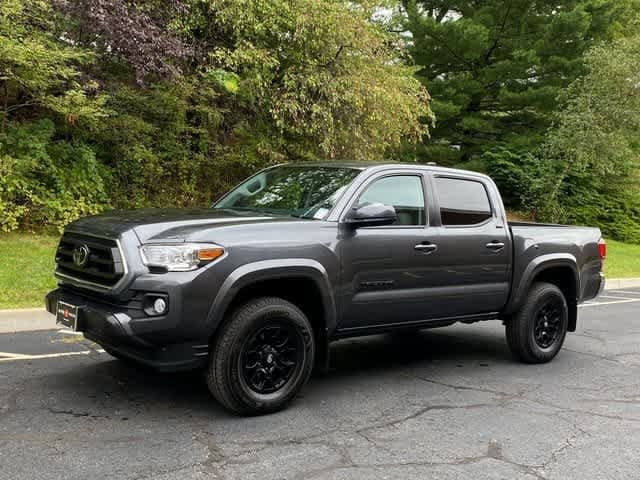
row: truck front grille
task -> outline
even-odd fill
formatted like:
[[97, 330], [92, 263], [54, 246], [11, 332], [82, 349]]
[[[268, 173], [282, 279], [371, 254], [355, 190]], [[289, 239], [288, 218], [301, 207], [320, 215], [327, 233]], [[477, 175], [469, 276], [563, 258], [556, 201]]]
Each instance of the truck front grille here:
[[60, 241], [56, 253], [56, 276], [62, 280], [80, 286], [92, 287], [102, 290], [107, 290], [113, 287], [122, 279], [126, 272], [125, 261], [116, 240], [97, 237], [69, 232], [65, 232]]

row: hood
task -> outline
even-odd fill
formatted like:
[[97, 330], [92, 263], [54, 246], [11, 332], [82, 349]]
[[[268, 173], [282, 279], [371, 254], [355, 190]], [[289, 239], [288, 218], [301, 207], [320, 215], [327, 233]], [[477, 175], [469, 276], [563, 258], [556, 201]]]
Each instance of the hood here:
[[269, 214], [265, 214], [258, 212], [223, 209], [199, 208], [197, 209], [156, 209], [116, 210], [93, 216], [85, 217], [68, 224], [67, 229], [82, 233], [113, 238], [117, 238], [126, 231], [133, 230], [143, 244], [148, 241], [167, 241], [178, 242], [187, 241], [192, 233], [220, 226], [229, 226], [243, 224], [301, 221], [299, 218]]

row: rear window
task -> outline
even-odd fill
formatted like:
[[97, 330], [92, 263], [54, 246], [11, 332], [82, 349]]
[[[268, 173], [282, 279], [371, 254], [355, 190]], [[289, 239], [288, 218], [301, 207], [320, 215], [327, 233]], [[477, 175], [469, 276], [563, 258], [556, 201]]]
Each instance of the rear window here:
[[492, 217], [491, 205], [485, 188], [483, 184], [477, 181], [463, 179], [440, 177], [436, 177], [435, 181], [438, 198], [439, 200], [442, 224], [446, 226], [467, 226], [480, 224]]

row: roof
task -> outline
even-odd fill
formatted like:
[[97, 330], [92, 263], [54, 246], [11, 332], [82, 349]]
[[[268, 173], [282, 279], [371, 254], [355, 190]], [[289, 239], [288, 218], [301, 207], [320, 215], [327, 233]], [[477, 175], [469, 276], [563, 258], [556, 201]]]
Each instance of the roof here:
[[346, 168], [350, 168], [354, 169], [363, 170], [372, 166], [379, 165], [383, 165], [383, 163], [350, 161], [339, 161], [333, 162], [329, 161], [321, 162], [312, 162], [293, 162], [284, 164], [282, 165], [301, 166], [313, 167]]
[[416, 168], [443, 173], [456, 174], [462, 173], [466, 175], [470, 174], [481, 177], [488, 177], [481, 173], [467, 170], [438, 166], [435, 164], [429, 164], [407, 163], [397, 162], [349, 161], [338, 161], [336, 162], [293, 162], [287, 165], [335, 168], [350, 168], [360, 170], [393, 168], [408, 169], [416, 169]]

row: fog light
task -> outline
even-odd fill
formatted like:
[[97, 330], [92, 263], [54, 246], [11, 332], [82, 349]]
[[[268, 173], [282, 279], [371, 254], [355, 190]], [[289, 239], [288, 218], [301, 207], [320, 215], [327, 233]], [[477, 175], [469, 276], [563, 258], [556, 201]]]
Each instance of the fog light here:
[[158, 298], [154, 301], [153, 305], [153, 309], [156, 314], [161, 314], [165, 312], [167, 307], [167, 305], [166, 301], [162, 298]]

